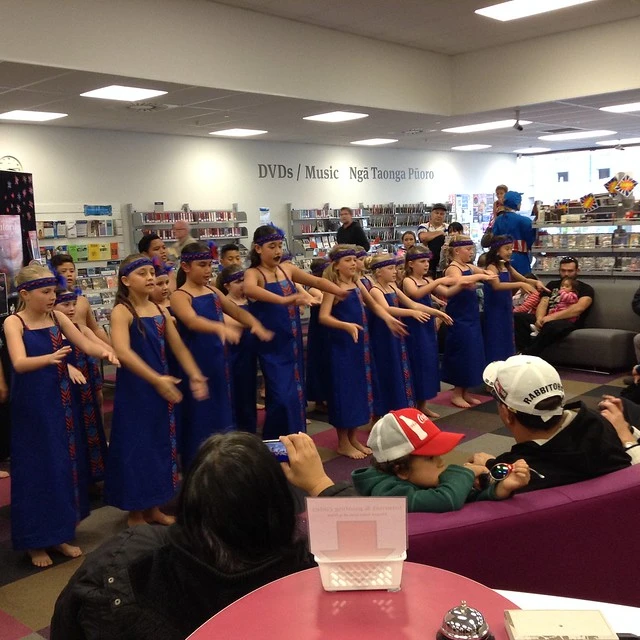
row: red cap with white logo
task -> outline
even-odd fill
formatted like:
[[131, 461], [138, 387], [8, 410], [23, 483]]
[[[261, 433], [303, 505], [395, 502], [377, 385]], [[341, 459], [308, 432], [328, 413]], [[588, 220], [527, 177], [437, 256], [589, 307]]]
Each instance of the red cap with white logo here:
[[429, 456], [438, 456], [450, 452], [460, 441], [465, 435], [441, 431], [424, 413], [416, 409], [408, 408], [388, 413], [375, 423], [371, 431], [367, 444], [372, 450], [375, 460], [379, 462], [386, 462], [393, 461], [408, 455]]

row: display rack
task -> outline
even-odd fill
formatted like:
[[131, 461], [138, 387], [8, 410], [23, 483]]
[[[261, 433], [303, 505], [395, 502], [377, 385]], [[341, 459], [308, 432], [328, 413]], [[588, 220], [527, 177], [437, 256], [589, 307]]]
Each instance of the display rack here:
[[174, 223], [180, 220], [187, 221], [190, 226], [192, 237], [205, 241], [213, 240], [218, 245], [235, 242], [239, 245], [243, 254], [249, 250], [242, 244], [242, 240], [248, 238], [247, 219], [247, 213], [239, 210], [236, 202], [231, 209], [221, 210], [215, 209], [191, 210], [186, 207], [178, 211], [135, 211], [131, 205], [127, 205], [131, 221], [131, 238], [132, 246], [136, 246], [144, 234], [155, 233], [167, 243], [175, 242], [173, 227]]
[[537, 274], [557, 273], [561, 257], [574, 256], [579, 260], [581, 276], [604, 277], [640, 277], [640, 214], [636, 204], [632, 210], [622, 207], [606, 193], [595, 197], [599, 207], [590, 212], [584, 211], [579, 202], [564, 202], [549, 206], [539, 206], [539, 220], [533, 225], [538, 231], [537, 238], [531, 252], [537, 259], [533, 272]]
[[[127, 219], [120, 204], [111, 204], [85, 209], [85, 205], [77, 204], [36, 204], [36, 228], [42, 263], [50, 261], [54, 254], [69, 253], [74, 261], [78, 278], [77, 284], [87, 299], [100, 325], [108, 324], [117, 286], [117, 272], [121, 260], [130, 253], [127, 238]], [[84, 211], [88, 212], [100, 210], [111, 215], [86, 215]]]

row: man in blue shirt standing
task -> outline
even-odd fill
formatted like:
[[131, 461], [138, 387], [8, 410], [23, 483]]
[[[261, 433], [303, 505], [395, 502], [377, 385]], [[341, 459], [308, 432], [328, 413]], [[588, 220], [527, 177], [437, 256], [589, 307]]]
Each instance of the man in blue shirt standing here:
[[514, 245], [511, 264], [516, 271], [523, 275], [528, 275], [531, 271], [529, 252], [536, 238], [536, 232], [532, 227], [532, 222], [530, 218], [518, 214], [522, 200], [520, 192], [508, 191], [503, 200], [504, 212], [498, 215], [493, 228], [493, 235], [511, 235], [514, 239]]

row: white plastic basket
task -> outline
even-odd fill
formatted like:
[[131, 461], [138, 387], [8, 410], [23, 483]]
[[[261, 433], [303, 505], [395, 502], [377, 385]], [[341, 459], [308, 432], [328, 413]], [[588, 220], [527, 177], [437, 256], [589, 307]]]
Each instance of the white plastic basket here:
[[383, 560], [379, 558], [371, 559], [361, 559], [348, 561], [344, 559], [328, 560], [313, 556], [319, 567], [323, 588], [328, 591], [365, 590], [381, 590], [396, 591], [400, 589], [402, 576], [403, 565], [407, 552], [403, 552], [401, 556], [393, 557]]

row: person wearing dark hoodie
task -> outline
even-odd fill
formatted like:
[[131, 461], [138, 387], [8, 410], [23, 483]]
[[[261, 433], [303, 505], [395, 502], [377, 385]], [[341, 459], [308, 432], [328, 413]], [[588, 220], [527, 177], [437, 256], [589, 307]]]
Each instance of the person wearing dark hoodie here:
[[516, 441], [511, 450], [497, 456], [486, 453], [475, 453], [470, 462], [491, 468], [498, 463], [512, 463], [520, 459], [526, 460], [532, 472], [530, 482], [517, 491], [524, 492], [574, 483], [604, 475], [631, 466], [631, 458], [625, 451], [625, 446], [613, 426], [601, 414], [586, 407], [583, 402], [564, 404], [565, 394], [559, 374], [549, 363], [535, 356], [520, 355], [489, 364], [483, 373], [484, 381], [497, 401], [499, 416]]
[[512, 472], [504, 479], [479, 492], [474, 487], [477, 477], [486, 473], [487, 469], [483, 466], [467, 463], [462, 466], [454, 464], [446, 466], [441, 456], [453, 450], [464, 435], [441, 431], [425, 414], [416, 409], [410, 408], [389, 412], [375, 423], [366, 444], [372, 449], [374, 459], [371, 467], [352, 471], [352, 481], [358, 494], [364, 496], [407, 496], [407, 511], [439, 513], [461, 509], [466, 502], [478, 500], [498, 500], [507, 498], [515, 491], [525, 486], [529, 480], [529, 468], [524, 460], [514, 461]]
[[213, 436], [204, 442], [184, 480], [178, 502], [176, 524], [166, 527], [143, 525], [130, 528], [108, 541], [87, 557], [58, 598], [51, 625], [51, 640], [91, 640], [101, 638], [117, 638], [121, 640], [183, 640], [218, 611], [260, 586], [289, 574], [315, 566], [304, 539], [297, 534], [294, 500], [280, 462], [256, 435], [235, 432]]

